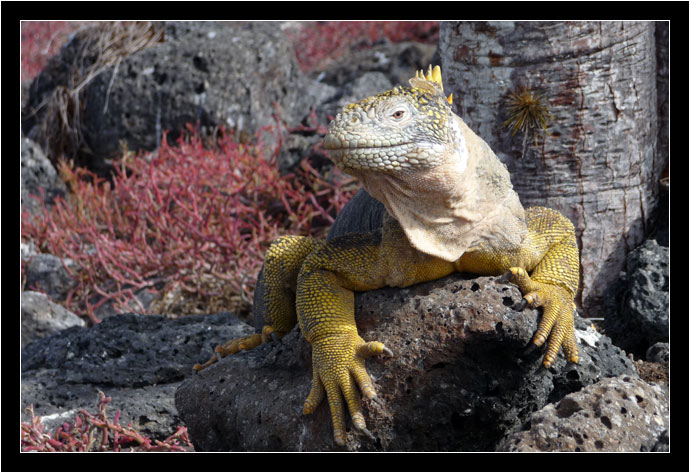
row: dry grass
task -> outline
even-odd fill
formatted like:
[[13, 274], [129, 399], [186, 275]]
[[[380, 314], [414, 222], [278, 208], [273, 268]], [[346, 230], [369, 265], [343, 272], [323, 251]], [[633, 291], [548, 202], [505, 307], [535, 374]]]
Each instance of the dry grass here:
[[[85, 86], [106, 69], [114, 66], [113, 79], [117, 73], [120, 62], [126, 57], [152, 45], [164, 41], [164, 30], [161, 25], [151, 22], [104, 22], [77, 32], [74, 39], [76, 50], [67, 65], [69, 72], [65, 84], [58, 85], [38, 106], [27, 112], [37, 116], [41, 145], [55, 164], [60, 159], [71, 159], [79, 161], [79, 156], [90, 153], [83, 137], [82, 126], [82, 118], [83, 104], [81, 100], [81, 94]], [[65, 60], [65, 55], [53, 58], [52, 61]]]

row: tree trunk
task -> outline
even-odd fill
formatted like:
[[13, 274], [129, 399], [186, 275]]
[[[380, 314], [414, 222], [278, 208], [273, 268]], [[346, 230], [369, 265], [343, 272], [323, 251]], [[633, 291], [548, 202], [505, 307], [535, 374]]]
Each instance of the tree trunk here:
[[[486, 140], [510, 171], [513, 184], [525, 207], [540, 205], [557, 209], [574, 222], [581, 254], [582, 274], [578, 302], [589, 316], [601, 316], [602, 294], [623, 268], [627, 252], [640, 244], [647, 233], [648, 219], [657, 202], [659, 177], [664, 164], [658, 162], [655, 27], [653, 22], [448, 22], [441, 25], [440, 49], [446, 92], [452, 92], [457, 112], [473, 130]], [[522, 93], [521, 105], [527, 105], [525, 91], [541, 95], [547, 111], [537, 112], [545, 121], [545, 130], [537, 119], [537, 126], [514, 134], [506, 123], [518, 115], [511, 108], [511, 93]]]

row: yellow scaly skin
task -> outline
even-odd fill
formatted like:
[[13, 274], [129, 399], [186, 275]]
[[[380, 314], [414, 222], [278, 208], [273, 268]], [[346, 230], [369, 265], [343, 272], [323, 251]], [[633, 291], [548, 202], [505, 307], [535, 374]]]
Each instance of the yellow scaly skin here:
[[[367, 291], [387, 286], [400, 287], [437, 279], [458, 270], [483, 275], [505, 275], [519, 288], [530, 305], [543, 308], [543, 316], [533, 340], [535, 346], [547, 345], [543, 363], [547, 368], [553, 364], [561, 346], [568, 361], [578, 362], [578, 350], [574, 333], [574, 299], [579, 279], [579, 255], [572, 223], [555, 210], [534, 206], [524, 211], [525, 236], [517, 246], [499, 239], [479, 241], [453, 262], [421, 252], [412, 245], [398, 222], [388, 215], [382, 229], [374, 232], [348, 234], [323, 243], [306, 237], [281, 237], [269, 248], [264, 265], [265, 285], [264, 301], [267, 307], [266, 325], [262, 333], [231, 342], [216, 349], [220, 356], [251, 348], [267, 340], [272, 332], [279, 337], [290, 331], [298, 320], [304, 337], [312, 344], [313, 378], [311, 389], [302, 409], [305, 414], [313, 413], [323, 399], [327, 398], [332, 417], [334, 437], [337, 444], [344, 445], [346, 440], [345, 411], [346, 405], [356, 429], [369, 435], [361, 408], [360, 392], [368, 399], [376, 398], [376, 392], [365, 367], [365, 358], [384, 353], [393, 356], [392, 352], [379, 341], [365, 341], [358, 334], [354, 314], [354, 291]], [[430, 99], [417, 89], [396, 89], [359, 102], [369, 107], [378, 100], [385, 100], [397, 94], [407, 94], [428, 103]], [[417, 77], [441, 84], [440, 68], [423, 75], [418, 73]], [[353, 110], [359, 105], [354, 103], [345, 109]], [[215, 361], [211, 359], [198, 370]]]

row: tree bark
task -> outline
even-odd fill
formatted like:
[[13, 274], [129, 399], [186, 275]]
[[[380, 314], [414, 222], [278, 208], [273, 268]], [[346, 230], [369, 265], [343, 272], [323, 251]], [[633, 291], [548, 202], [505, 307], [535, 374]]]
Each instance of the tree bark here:
[[[657, 92], [655, 22], [448, 22], [442, 24], [439, 46], [447, 93], [452, 92], [457, 113], [487, 142], [509, 169], [513, 184], [525, 207], [539, 205], [557, 209], [574, 222], [581, 254], [582, 274], [578, 302], [588, 316], [602, 316], [601, 307], [604, 292], [623, 268], [626, 254], [641, 243], [647, 233], [648, 219], [657, 202], [659, 177], [664, 166], [657, 152]], [[549, 113], [544, 131], [541, 127], [513, 135], [504, 123], [510, 118], [509, 95], [525, 88], [541, 95]]]

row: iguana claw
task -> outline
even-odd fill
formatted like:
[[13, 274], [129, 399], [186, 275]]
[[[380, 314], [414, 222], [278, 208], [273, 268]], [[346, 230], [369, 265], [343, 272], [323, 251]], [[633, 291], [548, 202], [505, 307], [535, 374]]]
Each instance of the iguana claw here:
[[517, 311], [521, 311], [527, 306], [528, 302], [525, 298], [522, 298], [517, 304], [514, 308]]
[[375, 436], [365, 427], [364, 428], [358, 429], [357, 430], [363, 433], [371, 440], [376, 440]]

